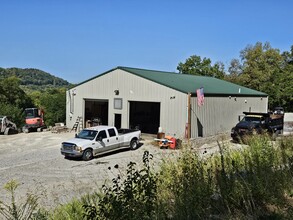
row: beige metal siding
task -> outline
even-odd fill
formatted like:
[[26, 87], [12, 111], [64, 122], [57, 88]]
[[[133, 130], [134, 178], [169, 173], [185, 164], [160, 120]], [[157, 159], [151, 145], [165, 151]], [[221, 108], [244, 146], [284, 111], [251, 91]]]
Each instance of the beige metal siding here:
[[[99, 77], [97, 77], [72, 89], [67, 92], [67, 126], [72, 127], [78, 116], [84, 117], [85, 99], [100, 100], [108, 100], [109, 109], [108, 120], [108, 125], [114, 125], [114, 114], [122, 114], [121, 126], [126, 128], [129, 127], [129, 101], [156, 102], [160, 102], [160, 125], [165, 133], [169, 135], [173, 135], [179, 138], [184, 137], [185, 130], [185, 126], [187, 122], [187, 94], [178, 91], [159, 84], [119, 69], [116, 69]], [[223, 132], [230, 131], [233, 126], [238, 122], [238, 117], [244, 111], [252, 111], [267, 112], [268, 97], [207, 97], [206, 95], [204, 105], [200, 107], [197, 106], [197, 97], [191, 97], [191, 137], [194, 138], [198, 137], [198, 122], [202, 124], [202, 135], [206, 137], [212, 135]], [[123, 98], [123, 106], [122, 110], [114, 109], [114, 98]], [[73, 106], [74, 112], [70, 113], [70, 99], [69, 92], [71, 95], [71, 99], [74, 99], [74, 105]], [[119, 90], [119, 95], [114, 95], [114, 90]]]
[[[70, 90], [71, 94], [74, 89], [76, 94], [74, 97], [74, 112], [70, 121], [70, 107], [69, 95], [67, 95], [67, 126], [72, 127], [78, 115], [84, 117], [84, 99], [101, 99], [109, 101], [109, 114], [108, 119], [109, 125], [114, 125], [114, 113], [122, 114], [122, 127], [129, 127], [129, 101], [156, 102], [160, 102], [160, 125], [166, 134], [174, 135], [179, 138], [183, 138], [186, 121], [187, 95], [173, 89], [163, 86], [159, 84], [119, 69], [115, 70], [78, 86]], [[114, 109], [114, 98], [123, 98], [123, 109], [121, 110]], [[119, 95], [114, 95], [114, 90], [119, 90]]]
[[203, 135], [204, 137], [224, 132], [229, 132], [234, 125], [238, 122], [238, 116], [243, 115], [243, 111], [262, 112], [267, 112], [268, 97], [228, 97], [205, 97], [204, 105], [199, 107], [197, 104], [197, 98], [192, 96], [191, 101], [191, 109], [192, 107], [191, 116], [191, 137], [194, 138], [198, 137], [198, 130], [199, 132], [198, 124], [198, 120], [203, 126]]

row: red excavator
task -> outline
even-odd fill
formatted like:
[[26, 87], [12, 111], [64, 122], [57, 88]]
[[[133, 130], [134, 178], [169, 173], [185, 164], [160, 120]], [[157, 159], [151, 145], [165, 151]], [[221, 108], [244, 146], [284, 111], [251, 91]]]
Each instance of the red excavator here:
[[44, 112], [42, 109], [32, 108], [26, 108], [25, 111], [25, 125], [23, 128], [23, 132], [28, 133], [33, 131], [37, 131], [39, 132], [46, 128], [46, 126], [44, 122]]

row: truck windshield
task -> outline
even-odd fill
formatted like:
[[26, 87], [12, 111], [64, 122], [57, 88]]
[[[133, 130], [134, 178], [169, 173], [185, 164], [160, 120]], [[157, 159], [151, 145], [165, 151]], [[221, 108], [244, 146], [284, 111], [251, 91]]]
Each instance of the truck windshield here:
[[261, 119], [260, 121], [261, 118], [260, 117], [246, 116], [241, 120], [243, 121], [255, 123], [260, 123]]
[[78, 138], [90, 140], [92, 140], [96, 137], [97, 131], [93, 130], [83, 130], [75, 137]]

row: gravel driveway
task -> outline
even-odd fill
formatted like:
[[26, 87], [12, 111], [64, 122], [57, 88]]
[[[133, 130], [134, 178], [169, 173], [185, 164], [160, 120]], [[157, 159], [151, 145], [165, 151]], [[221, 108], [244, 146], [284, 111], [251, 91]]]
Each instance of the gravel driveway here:
[[[147, 150], [154, 155], [155, 161], [160, 161], [162, 157], [168, 150], [162, 150], [150, 144], [153, 140], [153, 136], [143, 136], [142, 145], [139, 149], [133, 151], [129, 150], [125, 150], [114, 153], [101, 156], [90, 161], [74, 160], [65, 159], [60, 153], [60, 146], [61, 142], [73, 137], [75, 133], [71, 132], [57, 134], [47, 131], [26, 134], [22, 133], [8, 136], [4, 135], [0, 135], [0, 154], [1, 158], [0, 163], [0, 200], [6, 202], [10, 199], [9, 194], [2, 188], [6, 183], [12, 179], [17, 180], [20, 185], [16, 192], [17, 199], [24, 199], [27, 192], [31, 192], [40, 196], [39, 202], [42, 207], [51, 208], [61, 203], [67, 202], [73, 197], [77, 197], [100, 188], [104, 184], [106, 180], [111, 181], [112, 178], [117, 176], [117, 172], [124, 171], [130, 161], [136, 162], [142, 164], [143, 151]], [[119, 165], [119, 169], [112, 168], [117, 164]]]
[[[75, 136], [75, 132], [70, 132], [57, 134], [46, 131], [47, 132], [23, 133], [8, 136], [4, 135], [0, 135], [0, 154], [1, 158], [0, 163], [0, 201], [9, 202], [11, 196], [2, 188], [6, 183], [12, 179], [17, 181], [20, 185], [16, 192], [17, 200], [21, 200], [25, 198], [27, 193], [30, 192], [40, 197], [39, 204], [48, 209], [53, 208], [60, 204], [66, 203], [74, 197], [79, 197], [84, 194], [96, 191], [106, 182], [111, 183], [111, 180], [119, 174], [124, 176], [127, 165], [130, 161], [135, 162], [140, 166], [142, 165], [142, 157], [145, 150], [149, 151], [153, 156], [152, 164], [158, 165], [164, 158], [177, 157], [179, 150], [160, 149], [152, 144], [154, 136], [142, 134], [141, 146], [136, 150], [121, 150], [117, 152], [97, 157], [90, 161], [84, 161], [76, 159], [69, 160], [64, 158], [60, 152], [60, 147], [62, 142]], [[193, 148], [202, 156], [219, 151], [215, 138], [210, 140], [204, 139]], [[227, 138], [226, 144], [237, 149], [241, 147], [239, 144], [232, 144]], [[119, 169], [113, 168], [118, 163]]]

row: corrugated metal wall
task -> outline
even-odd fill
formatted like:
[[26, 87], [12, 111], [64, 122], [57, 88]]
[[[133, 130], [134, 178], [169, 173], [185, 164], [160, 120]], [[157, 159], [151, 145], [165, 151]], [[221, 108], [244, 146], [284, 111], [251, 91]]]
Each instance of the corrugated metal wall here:
[[[161, 102], [160, 113], [160, 125], [166, 134], [174, 135], [179, 138], [183, 137], [185, 129], [185, 125], [187, 120], [187, 95], [170, 88], [158, 84], [122, 70], [117, 69], [113, 71], [84, 83], [72, 89], [67, 92], [67, 118], [66, 122], [68, 127], [72, 127], [78, 116], [84, 117], [85, 99], [101, 99], [109, 101], [109, 114], [108, 119], [109, 125], [114, 125], [114, 114], [122, 114], [122, 127], [129, 127], [129, 101], [156, 102]], [[123, 109], [121, 110], [114, 109], [114, 98], [123, 98]], [[70, 98], [69, 93], [71, 94], [71, 101], [74, 96], [74, 112], [70, 114]], [[119, 95], [114, 95], [114, 90], [119, 90]], [[72, 93], [76, 94], [72, 96]]]
[[234, 97], [229, 96], [225, 97], [205, 97], [204, 104], [203, 106], [197, 106], [197, 97], [191, 97], [191, 137], [193, 138], [200, 137], [202, 134], [204, 137], [228, 131], [238, 122], [238, 116], [243, 115], [243, 111], [260, 112], [267, 112], [268, 101], [268, 97]]

